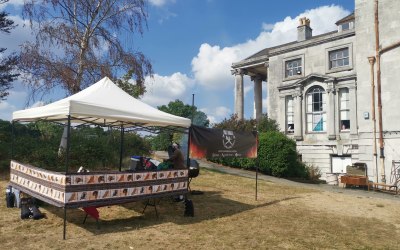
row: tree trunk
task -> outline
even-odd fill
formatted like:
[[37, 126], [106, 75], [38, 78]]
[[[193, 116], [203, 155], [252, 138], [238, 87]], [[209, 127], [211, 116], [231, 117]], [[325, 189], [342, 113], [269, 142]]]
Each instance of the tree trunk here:
[[65, 124], [63, 132], [60, 143], [58, 151], [58, 156], [61, 157], [64, 153], [67, 146], [67, 140], [68, 128], [67, 124]]

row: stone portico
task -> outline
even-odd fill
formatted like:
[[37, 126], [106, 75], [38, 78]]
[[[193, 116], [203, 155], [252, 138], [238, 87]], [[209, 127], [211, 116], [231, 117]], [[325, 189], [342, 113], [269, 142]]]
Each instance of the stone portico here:
[[237, 114], [239, 119], [244, 119], [244, 87], [243, 79], [244, 75], [249, 76], [254, 83], [254, 116], [257, 120], [261, 118], [262, 114], [262, 82], [267, 80], [266, 75], [267, 77], [267, 65], [264, 63], [254, 65], [250, 68], [243, 69], [239, 67], [232, 70], [231, 72], [235, 77], [235, 114]]

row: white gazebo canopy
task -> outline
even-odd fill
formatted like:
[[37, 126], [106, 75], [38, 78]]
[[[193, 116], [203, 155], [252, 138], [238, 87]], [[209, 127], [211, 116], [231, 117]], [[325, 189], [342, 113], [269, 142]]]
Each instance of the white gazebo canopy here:
[[44, 106], [27, 109], [13, 112], [13, 121], [20, 121], [25, 122], [41, 120], [54, 121], [66, 121], [69, 115], [72, 123], [87, 123], [96, 124], [104, 126], [121, 126], [125, 127], [142, 126], [157, 126], [164, 127], [171, 126], [187, 128], [191, 125], [190, 119], [180, 117], [159, 110], [132, 97], [117, 86], [107, 77], [101, 80], [76, 94]]

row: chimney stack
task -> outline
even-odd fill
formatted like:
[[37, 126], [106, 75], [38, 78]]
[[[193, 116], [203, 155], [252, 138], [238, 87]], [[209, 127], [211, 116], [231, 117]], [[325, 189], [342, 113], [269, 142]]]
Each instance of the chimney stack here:
[[299, 26], [297, 27], [298, 33], [297, 41], [300, 42], [308, 39], [312, 37], [312, 30], [310, 26], [310, 21], [308, 18], [304, 17], [299, 19]]

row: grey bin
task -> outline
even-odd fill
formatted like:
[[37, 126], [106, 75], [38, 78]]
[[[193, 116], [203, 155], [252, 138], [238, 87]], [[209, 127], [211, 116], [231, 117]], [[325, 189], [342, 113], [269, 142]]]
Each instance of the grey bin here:
[[140, 160], [132, 157], [131, 159], [130, 170], [134, 171], [134, 169], [135, 171]]

